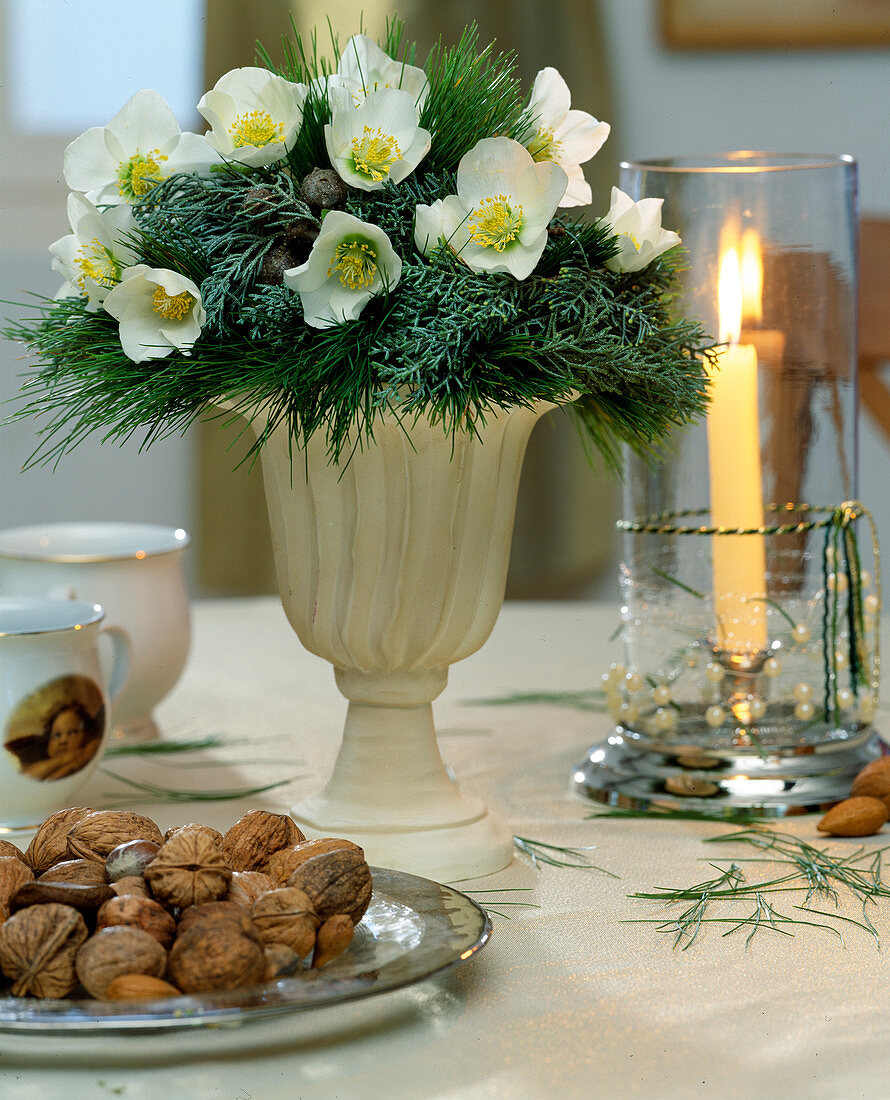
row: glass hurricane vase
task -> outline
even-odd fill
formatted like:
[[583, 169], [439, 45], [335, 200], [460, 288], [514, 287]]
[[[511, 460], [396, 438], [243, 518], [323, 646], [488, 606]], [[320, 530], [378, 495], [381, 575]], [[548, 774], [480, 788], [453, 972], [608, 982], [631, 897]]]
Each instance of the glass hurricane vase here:
[[678, 804], [715, 814], [743, 807], [774, 815], [821, 807], [849, 794], [850, 780], [879, 751], [872, 723], [877, 697], [877, 547], [869, 512], [857, 498], [856, 275], [856, 178], [851, 158], [735, 153], [622, 166], [622, 186], [636, 199], [663, 197], [663, 224], [679, 232], [688, 254], [679, 311], [702, 321], [720, 346], [709, 371], [710, 407], [705, 421], [675, 433], [655, 464], [629, 458], [624, 501], [624, 558], [620, 575], [625, 660], [603, 673], [607, 704], [617, 726], [612, 738], [592, 750], [575, 771], [576, 787], [589, 796], [616, 804]]

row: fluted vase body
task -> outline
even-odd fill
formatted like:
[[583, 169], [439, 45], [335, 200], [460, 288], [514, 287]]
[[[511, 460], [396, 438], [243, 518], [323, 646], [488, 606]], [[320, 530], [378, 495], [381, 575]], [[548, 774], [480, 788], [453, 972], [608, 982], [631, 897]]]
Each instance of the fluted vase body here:
[[333, 664], [339, 690], [350, 700], [341, 748], [330, 780], [320, 793], [296, 805], [291, 812], [307, 835], [341, 835], [362, 845], [370, 862], [447, 881], [489, 873], [506, 865], [512, 857], [512, 832], [478, 800], [464, 796], [446, 772], [437, 744], [430, 703], [446, 686], [448, 666], [480, 649], [492, 630], [503, 600], [519, 476], [527, 442], [537, 418], [554, 406], [542, 403], [532, 408], [487, 414], [475, 433], [447, 434], [441, 424], [385, 417], [374, 426], [373, 441], [363, 441], [340, 466], [330, 464], [323, 432], [311, 437], [305, 455], [293, 448], [286, 426], [275, 429], [261, 453], [280, 594], [287, 617], [305, 647]]

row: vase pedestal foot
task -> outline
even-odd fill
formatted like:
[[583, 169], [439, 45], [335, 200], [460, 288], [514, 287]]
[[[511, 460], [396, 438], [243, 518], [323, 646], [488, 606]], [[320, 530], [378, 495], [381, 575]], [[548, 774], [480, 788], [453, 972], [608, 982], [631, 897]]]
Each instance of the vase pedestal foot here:
[[308, 838], [319, 836], [341, 836], [361, 846], [370, 865], [403, 871], [441, 882], [451, 882], [484, 876], [502, 869], [511, 862], [513, 853], [512, 833], [506, 822], [485, 809], [483, 803], [467, 798], [468, 807], [478, 807], [478, 816], [465, 822], [454, 822], [438, 826], [408, 825], [380, 826], [353, 824], [344, 819], [343, 811], [320, 795], [301, 802], [292, 808], [291, 815]]
[[[446, 882], [490, 874], [508, 865], [512, 858], [512, 831], [478, 799], [465, 796], [449, 776], [439, 752], [429, 697], [438, 694], [445, 682], [445, 669], [397, 673], [379, 677], [337, 671], [337, 685], [351, 696], [340, 750], [330, 779], [323, 790], [292, 808], [293, 819], [308, 836], [342, 837], [362, 846], [370, 864]], [[381, 702], [371, 703], [354, 696], [371, 693]]]

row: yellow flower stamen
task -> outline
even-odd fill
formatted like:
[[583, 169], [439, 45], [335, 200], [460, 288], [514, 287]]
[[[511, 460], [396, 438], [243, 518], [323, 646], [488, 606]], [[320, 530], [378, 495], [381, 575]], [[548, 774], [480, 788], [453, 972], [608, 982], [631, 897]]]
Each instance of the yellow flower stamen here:
[[377, 272], [377, 252], [366, 242], [357, 239], [342, 241], [335, 249], [328, 271], [328, 277], [338, 274], [341, 284], [352, 290], [365, 289], [372, 284]]
[[352, 142], [352, 154], [355, 170], [367, 176], [374, 182], [380, 182], [388, 176], [394, 163], [403, 159], [401, 151], [394, 136], [385, 134], [380, 128], [373, 129], [365, 126], [362, 138], [354, 138]]
[[471, 214], [477, 221], [471, 221], [468, 226], [471, 240], [484, 247], [491, 247], [500, 252], [504, 250], [508, 244], [517, 238], [522, 227], [522, 206], [518, 204], [514, 207], [510, 205], [506, 195], [485, 198]]
[[632, 233], [625, 233], [624, 235], [632, 244], [637, 253], [639, 253], [641, 249], [641, 244], [637, 237]]
[[169, 159], [157, 150], [153, 150], [143, 155], [138, 150], [129, 160], [120, 164], [118, 168], [118, 189], [121, 196], [128, 200], [141, 197], [162, 180], [161, 162]]
[[100, 243], [97, 238], [93, 238], [88, 245], [83, 246], [74, 262], [76, 267], [80, 270], [81, 275], [77, 282], [81, 289], [85, 290], [86, 278], [92, 279], [102, 287], [113, 287], [120, 279], [120, 266], [108, 249]]
[[154, 311], [166, 320], [178, 321], [183, 319], [190, 311], [194, 303], [194, 297], [186, 291], [175, 295], [170, 295], [162, 286], [158, 286], [153, 295], [152, 302], [152, 307]]
[[236, 117], [235, 122], [228, 128], [235, 148], [250, 146], [259, 148], [274, 142], [284, 142], [284, 129], [282, 123], [275, 123], [267, 112], [256, 110]]
[[555, 140], [553, 128], [541, 127], [529, 143], [527, 148], [532, 157], [536, 162], [555, 161], [559, 155], [560, 143]]

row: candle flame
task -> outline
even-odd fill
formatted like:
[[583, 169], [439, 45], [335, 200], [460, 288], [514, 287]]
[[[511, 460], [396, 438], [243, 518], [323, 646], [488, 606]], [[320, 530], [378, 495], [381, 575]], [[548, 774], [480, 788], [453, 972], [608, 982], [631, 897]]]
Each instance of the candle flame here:
[[733, 346], [739, 343], [743, 306], [743, 299], [741, 265], [738, 250], [734, 245], [724, 251], [720, 259], [718, 281], [718, 299], [719, 341]]
[[741, 269], [743, 318], [748, 321], [760, 323], [763, 316], [762, 302], [763, 294], [763, 269], [759, 236], [754, 229], [748, 228], [743, 233], [741, 243]]

